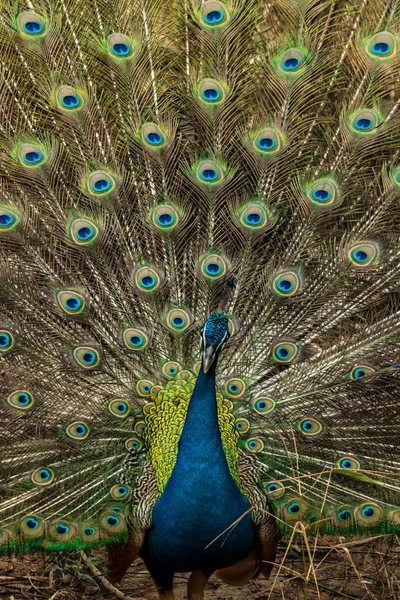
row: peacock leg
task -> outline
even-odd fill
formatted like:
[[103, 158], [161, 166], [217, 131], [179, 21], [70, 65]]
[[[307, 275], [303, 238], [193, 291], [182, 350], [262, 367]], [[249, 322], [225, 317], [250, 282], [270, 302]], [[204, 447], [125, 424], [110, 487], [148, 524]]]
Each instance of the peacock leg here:
[[202, 571], [195, 571], [190, 574], [187, 586], [188, 596], [188, 600], [203, 600], [205, 587], [212, 573], [207, 574]]
[[159, 600], [174, 600], [173, 585], [174, 572], [167, 573], [165, 572], [159, 573], [156, 575], [151, 572], [151, 575], [156, 586], [159, 596]]
[[108, 550], [108, 578], [111, 583], [115, 583], [120, 582], [129, 567], [138, 557], [139, 551], [143, 543], [145, 534], [143, 531], [137, 531], [132, 528], [129, 531], [129, 536], [128, 541], [111, 545]]
[[256, 577], [261, 573], [267, 580], [269, 577], [272, 569], [274, 565], [279, 537], [277, 533], [276, 524], [275, 520], [261, 524], [257, 527], [257, 531], [260, 542], [260, 548], [259, 559], [261, 563]]

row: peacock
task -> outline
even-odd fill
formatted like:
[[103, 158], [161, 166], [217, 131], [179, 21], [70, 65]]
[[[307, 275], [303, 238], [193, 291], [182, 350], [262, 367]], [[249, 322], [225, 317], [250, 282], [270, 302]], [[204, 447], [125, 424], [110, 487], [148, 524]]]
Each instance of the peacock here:
[[400, 103], [400, 2], [394, 0], [59, 0], [1, 1], [0, 158], [0, 276], [1, 434], [0, 555], [108, 549], [108, 580], [118, 582], [136, 558], [142, 557], [162, 600], [173, 599], [173, 573], [189, 572], [188, 598], [199, 600], [212, 573], [234, 586], [271, 573], [279, 539], [300, 526], [309, 534], [365, 535], [400, 532], [400, 216], [400, 144], [398, 111]]

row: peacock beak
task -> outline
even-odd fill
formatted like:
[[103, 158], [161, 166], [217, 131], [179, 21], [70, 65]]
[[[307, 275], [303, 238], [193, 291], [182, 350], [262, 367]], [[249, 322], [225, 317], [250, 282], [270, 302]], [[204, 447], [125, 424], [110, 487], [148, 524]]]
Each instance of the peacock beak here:
[[213, 346], [207, 346], [203, 351], [203, 372], [206, 374], [212, 365], [216, 357], [217, 353]]

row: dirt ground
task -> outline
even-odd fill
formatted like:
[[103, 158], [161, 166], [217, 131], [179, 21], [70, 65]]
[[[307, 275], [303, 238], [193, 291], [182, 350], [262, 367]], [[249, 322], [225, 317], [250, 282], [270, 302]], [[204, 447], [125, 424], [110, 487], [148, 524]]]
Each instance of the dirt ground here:
[[[279, 548], [277, 563], [269, 580], [260, 579], [241, 587], [230, 587], [213, 577], [207, 585], [205, 600], [322, 600], [341, 599], [400, 600], [400, 539], [395, 536], [378, 536], [374, 538], [356, 540], [323, 537], [294, 540], [290, 548], [283, 542]], [[0, 598], [10, 600], [109, 600], [116, 597], [114, 593], [107, 591], [85, 567], [78, 552], [57, 557], [51, 556], [16, 557], [0, 559]], [[139, 600], [158, 600], [153, 583], [142, 561], [137, 561], [130, 569], [119, 588], [130, 598]], [[186, 598], [187, 574], [177, 574], [175, 578], [175, 599], [182, 600]], [[100, 551], [92, 554], [92, 562], [104, 573], [104, 553]]]

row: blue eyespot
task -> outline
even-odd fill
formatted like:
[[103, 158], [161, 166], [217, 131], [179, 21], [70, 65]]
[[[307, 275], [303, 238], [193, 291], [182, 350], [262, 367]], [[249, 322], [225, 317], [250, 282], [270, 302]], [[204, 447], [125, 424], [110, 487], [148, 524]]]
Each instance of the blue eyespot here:
[[201, 171], [200, 175], [203, 180], [208, 181], [215, 181], [218, 177], [218, 172], [214, 169], [212, 169], [208, 168]]
[[23, 27], [25, 32], [31, 35], [35, 35], [39, 34], [43, 31], [44, 27], [41, 22], [33, 21], [29, 21], [25, 23], [24, 23]]
[[350, 510], [346, 509], [341, 511], [337, 514], [338, 519], [342, 521], [346, 521], [350, 519], [351, 518], [351, 514]]
[[311, 431], [313, 429], [313, 425], [312, 421], [308, 420], [307, 420], [303, 422], [302, 423], [302, 429], [307, 432]]
[[369, 256], [366, 251], [360, 250], [354, 250], [352, 253], [352, 258], [353, 256], [354, 260], [360, 263], [364, 263], [369, 260]]
[[168, 372], [170, 373], [168, 374], [174, 375], [178, 372], [177, 371], [175, 368], [171, 367]]
[[130, 344], [133, 346], [141, 346], [143, 343], [143, 337], [139, 336], [140, 335], [136, 335], [131, 337], [130, 338]]
[[155, 132], [151, 132], [145, 135], [146, 139], [151, 145], [159, 145], [162, 143], [163, 139], [161, 135], [159, 133]]
[[118, 525], [120, 521], [119, 517], [112, 515], [108, 515], [110, 516], [107, 516], [106, 520], [109, 526], [114, 526]]
[[366, 375], [366, 373], [364, 369], [360, 367], [360, 368], [355, 369], [353, 373], [353, 378], [356, 379], [360, 379], [365, 377]]
[[33, 165], [39, 163], [43, 158], [43, 154], [38, 151], [34, 150], [36, 151], [30, 151], [25, 154], [24, 157], [25, 162], [26, 162]]
[[157, 217], [157, 222], [162, 226], [169, 226], [173, 224], [175, 220], [174, 215], [170, 213], [163, 213]]
[[83, 362], [87, 365], [92, 365], [96, 360], [96, 356], [94, 352], [86, 352], [82, 357]]
[[263, 400], [258, 400], [256, 404], [257, 409], [261, 410], [260, 411], [264, 410], [267, 406], [266, 402]]
[[240, 430], [241, 429], [243, 428], [243, 423], [239, 421], [235, 424], [236, 429]]
[[46, 481], [47, 481], [50, 479], [51, 475], [51, 473], [46, 469], [41, 469], [39, 473], [41, 480]]
[[104, 192], [108, 190], [111, 186], [111, 182], [107, 179], [99, 179], [92, 184], [92, 187], [95, 192]]
[[140, 281], [141, 285], [146, 288], [150, 288], [154, 286], [156, 282], [155, 278], [154, 277], [150, 275], [145, 275], [147, 276], [142, 277]]
[[64, 107], [67, 108], [72, 109], [70, 108], [75, 108], [80, 105], [81, 101], [80, 101], [79, 97], [75, 96], [71, 94], [72, 95], [67, 95], [62, 98], [61, 102]]
[[206, 101], [210, 101], [210, 102], [219, 100], [221, 96], [221, 94], [219, 90], [215, 88], [208, 88], [202, 91], [202, 96]]
[[267, 491], [270, 493], [276, 491], [278, 489], [278, 485], [274, 483], [272, 483], [267, 486]]
[[229, 392], [234, 394], [238, 392], [238, 386], [234, 384], [230, 384], [228, 387]]
[[251, 225], [257, 225], [261, 223], [262, 221], [262, 215], [258, 213], [249, 213], [244, 217], [245, 222]]
[[283, 61], [282, 65], [283, 69], [289, 71], [297, 69], [300, 65], [301, 64], [301, 60], [300, 59], [295, 57], [291, 57]]
[[312, 192], [312, 197], [319, 202], [325, 202], [329, 201], [331, 197], [331, 193], [329, 191], [322, 189], [317, 189]]
[[82, 304], [81, 300], [77, 297], [70, 297], [66, 302], [67, 307], [71, 310], [75, 311], [79, 309]]
[[4, 213], [0, 215], [0, 228], [7, 228], [15, 222], [15, 218], [12, 214], [8, 213]]
[[30, 517], [26, 519], [26, 524], [29, 529], [34, 530], [38, 528], [39, 527], [39, 523], [38, 520], [32, 517]]
[[391, 46], [388, 43], [384, 42], [376, 42], [376, 43], [372, 45], [370, 49], [372, 53], [377, 55], [384, 56], [388, 54], [391, 50]]
[[10, 335], [5, 333], [1, 333], [0, 336], [0, 348], [5, 348], [9, 346], [11, 342], [11, 337]]
[[130, 53], [131, 49], [130, 49], [129, 45], [122, 42], [119, 42], [112, 45], [112, 51], [115, 55], [120, 56], [126, 56]]
[[373, 516], [374, 516], [375, 512], [374, 508], [372, 506], [368, 505], [369, 506], [364, 507], [361, 512], [364, 517], [369, 518]]
[[94, 535], [95, 533], [95, 529], [92, 527], [86, 527], [84, 530], [84, 534], [89, 537]]
[[216, 25], [222, 22], [224, 18], [224, 14], [222, 11], [218, 10], [212, 10], [204, 15], [204, 18], [207, 24], [212, 25]]
[[143, 389], [145, 393], [149, 393], [151, 388], [149, 388], [151, 387], [147, 385], [143, 387]]
[[126, 487], [122, 486], [121, 485], [118, 489], [118, 493], [122, 495], [125, 495], [128, 491], [128, 489]]
[[340, 464], [341, 468], [346, 469], [351, 469], [352, 465], [351, 461], [347, 459], [343, 459]]
[[79, 240], [86, 241], [90, 239], [94, 234], [94, 230], [91, 226], [86, 226], [79, 229], [78, 229], [76, 234]]
[[252, 440], [248, 443], [249, 448], [254, 449], [258, 446], [257, 445], [256, 441]]
[[318, 516], [316, 515], [310, 515], [307, 520], [309, 524], [313, 524], [314, 523], [318, 520]]
[[210, 275], [218, 275], [222, 270], [222, 266], [216, 263], [207, 263], [205, 266], [205, 268], [206, 272]]
[[87, 428], [82, 424], [80, 424], [76, 426], [75, 431], [78, 436], [82, 436], [86, 434], [87, 430]]
[[278, 347], [275, 352], [279, 359], [287, 359], [289, 356], [289, 352], [286, 348], [282, 346], [278, 346]]
[[119, 506], [113, 506], [112, 508], [113, 512], [123, 513], [123, 511], [121, 507]]
[[271, 150], [276, 146], [276, 142], [274, 139], [266, 137], [267, 138], [262, 138], [257, 141], [257, 146], [262, 150]]
[[19, 395], [18, 393], [18, 402], [21, 406], [25, 406], [28, 405], [31, 400], [31, 399], [27, 393], [23, 392], [22, 391]]
[[357, 129], [361, 131], [367, 131], [373, 128], [373, 122], [371, 119], [365, 118], [360, 118], [355, 121], [354, 126]]
[[294, 502], [290, 504], [287, 509], [291, 514], [295, 514], [299, 512], [300, 510], [300, 505], [296, 502]]
[[63, 535], [69, 533], [70, 529], [67, 525], [61, 524], [57, 524], [55, 528], [55, 530], [58, 534]]
[[122, 414], [126, 412], [128, 410], [128, 406], [124, 403], [123, 404], [122, 402], [117, 405], [117, 411]]
[[279, 279], [276, 284], [278, 289], [283, 292], [290, 292], [294, 288], [294, 284], [290, 281], [285, 279]]
[[179, 328], [185, 325], [185, 322], [183, 318], [181, 317], [174, 317], [172, 320], [172, 322], [174, 326]]
[[134, 440], [133, 442], [132, 440], [131, 447], [134, 449], [138, 449], [139, 447], [140, 446], [138, 441]]

